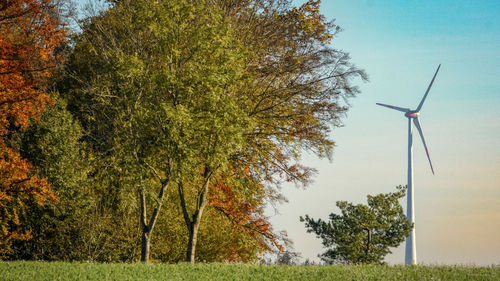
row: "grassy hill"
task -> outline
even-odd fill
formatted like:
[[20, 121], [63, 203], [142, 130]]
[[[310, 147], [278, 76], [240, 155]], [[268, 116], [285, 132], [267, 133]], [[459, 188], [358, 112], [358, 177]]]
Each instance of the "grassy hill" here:
[[274, 280], [409, 280], [500, 280], [500, 266], [486, 267], [458, 266], [412, 266], [408, 267], [400, 266], [281, 266], [230, 264], [178, 264], [174, 265], [164, 264], [113, 264], [89, 263], [39, 262], [0, 262], [0, 280]]

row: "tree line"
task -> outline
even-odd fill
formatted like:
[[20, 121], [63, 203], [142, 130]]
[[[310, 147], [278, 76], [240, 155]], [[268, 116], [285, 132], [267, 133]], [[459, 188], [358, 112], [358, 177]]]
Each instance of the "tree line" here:
[[352, 64], [347, 53], [333, 48], [331, 43], [341, 28], [320, 13], [320, 1], [309, 0], [297, 8], [288, 0], [108, 0], [106, 8], [89, 15], [79, 22], [81, 31], [73, 32], [65, 22], [64, 0], [6, 0], [0, 6], [0, 256], [9, 259], [116, 261], [157, 260], [164, 262], [194, 261], [255, 261], [262, 253], [282, 250], [288, 243], [285, 233], [275, 231], [264, 214], [264, 207], [286, 201], [279, 189], [284, 181], [306, 186], [315, 170], [300, 164], [301, 155], [306, 151], [321, 157], [330, 157], [334, 145], [331, 129], [340, 126], [348, 108], [347, 100], [360, 93], [352, 79], [367, 80], [366, 73]]

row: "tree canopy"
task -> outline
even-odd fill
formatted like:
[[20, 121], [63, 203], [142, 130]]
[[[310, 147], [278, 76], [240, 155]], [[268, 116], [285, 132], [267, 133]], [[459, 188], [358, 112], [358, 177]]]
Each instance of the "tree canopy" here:
[[[209, 179], [220, 170], [226, 169], [229, 155], [241, 147], [242, 135], [252, 123], [236, 101], [237, 91], [246, 79], [244, 65], [245, 50], [223, 18], [217, 7], [194, 1], [147, 1], [121, 1], [102, 14], [93, 18], [85, 26], [67, 66], [73, 84], [68, 95], [74, 97], [72, 102], [88, 135], [88, 140], [105, 161], [112, 161], [112, 169], [119, 174], [119, 181], [138, 193], [141, 212], [141, 223], [145, 237], [143, 259], [147, 260], [150, 235], [158, 217], [164, 194], [168, 186], [178, 185], [183, 213], [190, 233], [199, 225], [197, 217], [190, 218], [184, 188], [190, 188], [201, 197], [194, 211], [200, 218], [208, 195]], [[147, 219], [147, 205], [153, 207], [153, 211]]]
[[[334, 144], [331, 128], [340, 126], [349, 106], [347, 101], [360, 92], [353, 83], [354, 79], [367, 80], [365, 72], [352, 64], [347, 53], [333, 48], [332, 41], [341, 28], [319, 12], [320, 0], [310, 0], [295, 8], [290, 0], [108, 0], [104, 8], [82, 19], [80, 29], [61, 54], [65, 56], [64, 71], [54, 83], [56, 104], [30, 131], [18, 130], [20, 137], [9, 142], [37, 167], [30, 174], [31, 179], [48, 178], [61, 202], [42, 206], [30, 203], [30, 212], [44, 219], [29, 221], [26, 226], [38, 232], [32, 242], [16, 243], [14, 256], [27, 258], [125, 261], [157, 259], [168, 262], [204, 260], [252, 261], [264, 252], [283, 249], [287, 242], [285, 233], [274, 230], [264, 212], [265, 207], [286, 200], [281, 193], [282, 182], [307, 186], [315, 170], [301, 165], [301, 155], [307, 151], [319, 157], [330, 157]], [[37, 86], [34, 90], [42, 94], [38, 110], [26, 115], [36, 118], [50, 98]], [[58, 244], [58, 240], [75, 241], [72, 245]], [[24, 125], [11, 118], [17, 128]], [[52, 52], [56, 45], [45, 44]], [[47, 63], [55, 64], [55, 55]], [[53, 192], [46, 196], [55, 200]]]
[[367, 205], [361, 204], [354, 204], [344, 201], [337, 201], [336, 206], [340, 209], [341, 214], [330, 213], [329, 221], [324, 221], [320, 219], [315, 220], [307, 215], [299, 219], [305, 223], [308, 232], [314, 232], [328, 250], [319, 257], [329, 264], [337, 263], [344, 264], [382, 264], [385, 256], [391, 252], [390, 247], [397, 247], [409, 234], [411, 224], [407, 219], [399, 202], [405, 195], [406, 187], [398, 186], [396, 192], [367, 196]]

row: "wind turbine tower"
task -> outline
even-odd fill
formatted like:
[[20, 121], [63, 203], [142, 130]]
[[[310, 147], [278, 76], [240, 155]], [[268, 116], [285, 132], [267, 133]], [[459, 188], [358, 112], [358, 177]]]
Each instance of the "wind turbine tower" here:
[[441, 65], [439, 65], [418, 107], [414, 110], [378, 103], [376, 104], [399, 111], [404, 112], [404, 116], [408, 118], [408, 179], [407, 202], [407, 218], [413, 225], [409, 236], [407, 237], [406, 242], [405, 263], [406, 265], [413, 264], [413, 265], [417, 264], [415, 223], [414, 200], [413, 168], [413, 138], [412, 121], [417, 129], [423, 143], [432, 173], [434, 174], [434, 172], [432, 164], [419, 120], [420, 111], [439, 70]]

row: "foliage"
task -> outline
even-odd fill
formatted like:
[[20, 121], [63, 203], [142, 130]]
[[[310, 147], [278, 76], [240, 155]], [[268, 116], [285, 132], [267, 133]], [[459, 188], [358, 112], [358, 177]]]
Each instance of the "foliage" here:
[[279, 192], [279, 185], [285, 181], [307, 186], [314, 170], [300, 164], [300, 159], [303, 152], [308, 151], [320, 157], [329, 157], [334, 145], [330, 128], [342, 125], [341, 120], [349, 106], [342, 103], [359, 93], [359, 89], [351, 84], [351, 80], [357, 78], [367, 79], [366, 73], [351, 64], [347, 53], [333, 49], [329, 43], [333, 36], [340, 28], [324, 18], [319, 12], [320, 1], [309, 1], [299, 7], [290, 8], [291, 1], [286, 0], [268, 1], [254, 0], [252, 1], [216, 1], [234, 24], [244, 43], [250, 51], [246, 64], [252, 79], [239, 95], [239, 103], [244, 105], [246, 114], [254, 119], [254, 125], [251, 132], [246, 133], [244, 147], [232, 155], [233, 165], [238, 172], [247, 170], [248, 178], [257, 186], [261, 185], [269, 201], [279, 201], [283, 199]]
[[[200, 2], [180, 1], [120, 1], [107, 11], [92, 18], [84, 25], [82, 34], [76, 41], [75, 49], [68, 62], [67, 69], [70, 75], [63, 84], [73, 112], [81, 122], [86, 133], [84, 138], [107, 165], [106, 171], [111, 179], [110, 183], [127, 202], [120, 203], [125, 209], [132, 210], [140, 202], [140, 219], [143, 236], [143, 259], [147, 260], [152, 230], [156, 223], [167, 187], [175, 184], [183, 187], [181, 201], [185, 218], [192, 206], [201, 217], [200, 205], [185, 203], [195, 199], [192, 194], [207, 197], [209, 178], [215, 173], [226, 168], [228, 155], [241, 146], [242, 134], [251, 123], [235, 101], [235, 90], [244, 83], [243, 47], [235, 38], [229, 25], [225, 23], [217, 8]], [[188, 220], [187, 224], [190, 234], [200, 225]], [[149, 208], [153, 209], [152, 213], [146, 213]], [[130, 201], [136, 195], [137, 201]]]
[[281, 266], [230, 264], [207, 264], [201, 263], [193, 265], [187, 264], [168, 265], [164, 264], [153, 265], [139, 264], [117, 264], [44, 262], [6, 262], [0, 263], [0, 270], [2, 274], [0, 280], [73, 280], [77, 279], [90, 280], [180, 280], [362, 280], [454, 280], [458, 281], [481, 280], [498, 280], [500, 276], [500, 266], [487, 267], [465, 266], [371, 266], [367, 265], [361, 266]]
[[13, 243], [12, 252], [8, 255], [8, 259], [53, 260], [81, 260], [108, 262], [113, 261], [133, 261], [136, 257], [137, 247], [139, 246], [135, 229], [136, 221], [131, 219], [131, 214], [125, 214], [110, 207], [109, 201], [115, 200], [102, 186], [106, 184], [104, 174], [99, 172], [100, 164], [94, 156], [88, 152], [88, 147], [80, 141], [83, 132], [80, 126], [66, 109], [66, 102], [55, 93], [51, 96], [55, 104], [44, 112], [39, 122], [32, 122], [26, 131], [21, 132], [20, 143], [21, 155], [35, 165], [32, 172], [47, 179], [59, 200], [56, 204], [49, 202], [41, 206], [33, 202], [27, 203], [26, 210], [31, 215], [25, 219], [25, 227], [31, 229], [32, 239]]
[[330, 130], [332, 126], [341, 126], [340, 119], [345, 113], [349, 105], [340, 103], [360, 92], [356, 87], [351, 85], [350, 80], [359, 77], [367, 80], [366, 73], [349, 63], [349, 57], [346, 53], [331, 48], [330, 41], [340, 28], [331, 22], [327, 22], [324, 16], [319, 13], [320, 1], [308, 1], [299, 7], [290, 8], [290, 1], [283, 0], [275, 1], [252, 0], [254, 1], [214, 1], [231, 21], [249, 51], [246, 62], [251, 81], [240, 91], [239, 100], [247, 115], [253, 119], [254, 125], [251, 131], [245, 133], [245, 141], [242, 148], [231, 155], [230, 173], [219, 176], [212, 199], [212, 205], [224, 214], [244, 231], [263, 236], [262, 249], [269, 250], [275, 248], [282, 250], [287, 238], [275, 233], [261, 210], [266, 203], [282, 202], [286, 199], [280, 194], [280, 184], [285, 181], [307, 186], [314, 170], [299, 164], [302, 151], [306, 150], [321, 157], [329, 157], [334, 144]]
[[[211, 1], [181, 1], [124, 0], [110, 2], [109, 9], [97, 12], [82, 22], [82, 33], [75, 37], [58, 87], [71, 115], [65, 109], [65, 103], [60, 99], [39, 125], [25, 133], [20, 130], [16, 133], [23, 136], [22, 153], [37, 166], [33, 172], [48, 178], [61, 202], [42, 206], [29, 202], [29, 212], [40, 218], [27, 221], [27, 226], [37, 232], [32, 242], [16, 243], [14, 258], [112, 261], [135, 261], [139, 256], [146, 261], [149, 257], [149, 244], [153, 243], [152, 259], [167, 262], [196, 259], [202, 261], [253, 261], [264, 252], [281, 248], [287, 241], [284, 233], [275, 233], [264, 212], [266, 204], [284, 201], [279, 189], [283, 180], [307, 185], [314, 170], [299, 164], [301, 153], [306, 149], [321, 157], [328, 157], [334, 145], [330, 132], [331, 127], [338, 126], [348, 107], [345, 101], [360, 91], [349, 82], [354, 78], [366, 79], [366, 73], [350, 64], [347, 53], [332, 49], [329, 43], [340, 28], [319, 14], [320, 1], [309, 1], [299, 7], [291, 7], [289, 0]], [[181, 254], [187, 244], [187, 255]]]
[[[319, 1], [310, 1], [297, 8], [289, 8], [290, 1], [166, 1], [116, 1], [108, 11], [97, 14], [86, 21], [67, 65], [69, 76], [62, 84], [62, 91], [70, 101], [70, 109], [82, 124], [85, 134], [84, 139], [104, 164], [103, 173], [107, 173], [110, 197], [117, 198], [115, 208], [133, 214], [139, 200], [144, 253], [148, 251], [149, 240], [169, 186], [177, 186], [182, 213], [189, 233], [187, 259], [193, 262], [198, 231], [205, 208], [209, 202], [245, 236], [263, 252], [278, 245], [279, 234], [275, 234], [263, 213], [265, 203], [283, 200], [278, 188], [282, 179], [306, 185], [313, 171], [297, 163], [304, 148], [324, 157], [329, 155], [334, 143], [329, 136], [330, 125], [339, 126], [341, 117], [348, 108], [338, 101], [354, 96], [359, 91], [348, 82], [355, 77], [367, 78], [364, 72], [351, 65], [347, 54], [330, 48], [327, 44], [338, 29], [319, 13]], [[146, 216], [151, 207], [153, 212]]]
[[368, 205], [359, 204], [355, 205], [345, 201], [338, 201], [336, 204], [342, 215], [331, 213], [328, 223], [320, 219], [314, 220], [307, 215], [299, 219], [305, 223], [308, 232], [314, 232], [322, 241], [323, 246], [329, 248], [326, 252], [321, 255], [322, 260], [330, 264], [334, 263], [353, 264], [382, 264], [385, 256], [391, 252], [389, 247], [397, 247], [409, 234], [411, 224], [407, 219], [398, 200], [405, 196], [406, 187], [398, 186], [398, 191], [393, 193], [381, 194], [374, 196], [368, 195]]
[[13, 249], [12, 257], [39, 260], [64, 260], [75, 259], [75, 248], [72, 243], [79, 242], [81, 233], [78, 224], [78, 219], [89, 207], [91, 200], [88, 189], [90, 180], [88, 176], [92, 167], [90, 159], [85, 153], [83, 144], [78, 141], [82, 135], [81, 129], [78, 123], [74, 121], [71, 115], [66, 109], [66, 103], [55, 94], [53, 94], [54, 105], [44, 112], [39, 122], [33, 122], [22, 135], [20, 142], [20, 150], [23, 158], [28, 159], [34, 166], [32, 171], [39, 176], [47, 179], [59, 200], [57, 204], [49, 202], [42, 206], [32, 203], [28, 205], [28, 211], [31, 215], [26, 221], [26, 226], [31, 229], [33, 238], [29, 241], [15, 242]]
[[249, 175], [249, 168], [248, 166], [238, 173], [235, 167], [231, 166], [233, 173], [231, 176], [222, 175], [214, 180], [214, 185], [211, 189], [210, 199], [210, 205], [218, 212], [229, 220], [233, 224], [233, 228], [243, 234], [248, 235], [255, 244], [253, 249], [258, 249], [260, 254], [277, 248], [281, 249], [284, 237], [274, 233], [272, 226], [264, 215], [265, 200], [270, 199], [267, 194], [262, 184], [253, 182]]
[[[79, 141], [82, 136], [82, 132], [80, 126], [66, 109], [67, 103], [59, 97], [57, 93], [52, 94], [53, 105], [49, 109], [45, 111], [39, 122], [33, 122], [28, 129], [24, 132], [21, 142], [21, 153], [23, 157], [28, 159], [35, 167], [36, 174], [47, 178], [60, 199], [75, 201], [77, 202], [86, 200], [78, 193], [78, 189], [83, 188], [88, 174], [91, 168], [89, 156], [85, 154], [85, 149], [84, 144]], [[75, 210], [65, 210], [72, 213]]]
[[41, 113], [50, 101], [49, 97], [44, 91], [44, 82], [58, 62], [53, 50], [64, 41], [64, 31], [58, 22], [56, 6], [52, 4], [52, 0], [10, 0], [1, 2], [0, 7], [0, 256], [10, 252], [10, 246], [13, 241], [30, 239], [31, 235], [30, 230], [23, 227], [23, 220], [27, 216], [26, 209], [27, 202], [34, 201], [39, 205], [43, 205], [47, 201], [58, 201], [47, 181], [31, 173], [31, 164], [21, 157], [9, 141], [11, 132], [26, 128], [30, 118], [39, 119]]

